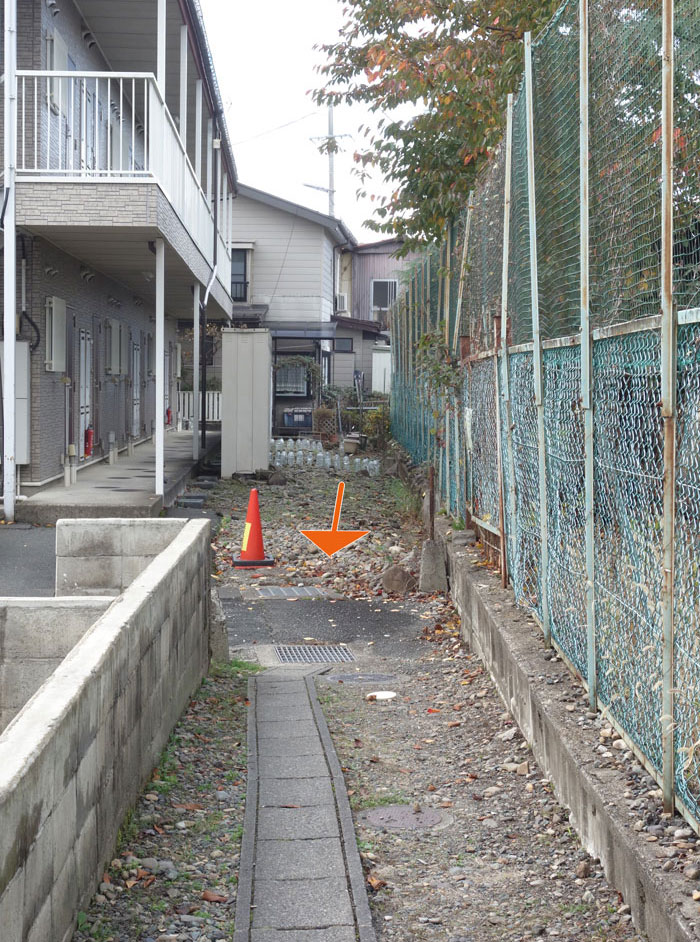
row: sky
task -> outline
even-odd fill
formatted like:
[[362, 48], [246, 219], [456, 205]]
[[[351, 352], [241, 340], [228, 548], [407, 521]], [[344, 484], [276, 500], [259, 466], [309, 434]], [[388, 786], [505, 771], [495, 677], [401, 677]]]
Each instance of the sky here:
[[[313, 49], [314, 44], [335, 41], [342, 19], [341, 4], [335, 0], [255, 0], [251, 3], [240, 0], [200, 0], [223, 101], [240, 182], [250, 185], [327, 214], [328, 194], [304, 185], [328, 188], [328, 157], [318, 152], [318, 139], [327, 135], [328, 117], [326, 108], [316, 107], [307, 92], [323, 82], [313, 67], [323, 62], [323, 54]], [[335, 156], [335, 215], [341, 217], [360, 242], [377, 241], [382, 235], [363, 228], [363, 221], [371, 215], [372, 202], [355, 197], [361, 181], [351, 173], [353, 165], [352, 155], [363, 141], [357, 129], [365, 120], [376, 121], [359, 105], [336, 107], [334, 117], [335, 135], [348, 134], [337, 141], [342, 151]], [[371, 190], [389, 194], [388, 185], [374, 181]]]

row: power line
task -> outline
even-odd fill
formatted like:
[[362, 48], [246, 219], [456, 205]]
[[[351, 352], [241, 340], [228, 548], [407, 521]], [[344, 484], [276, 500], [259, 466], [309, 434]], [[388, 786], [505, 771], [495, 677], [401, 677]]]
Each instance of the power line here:
[[306, 114], [298, 118], [275, 127], [266, 130], [243, 140], [233, 142], [233, 146], [238, 146], [275, 132], [300, 122], [318, 114], [319, 112], [315, 111]]

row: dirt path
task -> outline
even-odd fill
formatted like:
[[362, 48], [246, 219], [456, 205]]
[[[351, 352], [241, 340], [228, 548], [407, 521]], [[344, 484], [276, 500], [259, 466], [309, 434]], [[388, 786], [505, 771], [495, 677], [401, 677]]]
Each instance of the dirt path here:
[[[379, 574], [389, 563], [400, 562], [417, 571], [416, 547], [422, 537], [416, 520], [406, 515], [412, 498], [396, 480], [348, 476], [341, 527], [372, 529], [371, 535], [329, 561], [309, 545], [297, 528], [329, 526], [338, 478], [316, 470], [292, 473], [285, 487], [259, 486], [266, 550], [279, 561], [274, 569], [251, 572], [230, 567], [239, 547], [250, 484], [235, 482], [217, 485], [208, 503], [223, 519], [216, 540], [216, 584], [233, 599], [241, 587], [265, 584], [323, 586], [354, 602], [313, 602], [237, 604], [231, 635], [249, 634], [237, 655], [254, 655], [265, 612], [265, 640], [315, 638], [348, 643], [358, 655], [357, 663], [333, 670], [319, 681], [319, 693], [351, 795], [379, 940], [475, 942], [553, 937], [563, 940], [639, 940], [623, 901], [604, 879], [600, 866], [587, 856], [482, 667], [458, 639], [455, 612], [447, 600], [415, 593], [405, 600], [385, 596]], [[245, 782], [243, 672], [235, 669], [209, 679], [177, 730], [159, 779], [147, 785], [113, 867], [75, 937], [79, 941], [200, 942], [231, 938]], [[393, 804], [406, 805], [411, 819], [437, 818], [422, 830], [376, 826], [370, 817]], [[378, 687], [394, 690], [398, 696], [386, 703], [367, 701], [364, 694]], [[358, 674], [383, 674], [382, 681], [358, 682]], [[335, 615], [357, 605], [358, 618]]]

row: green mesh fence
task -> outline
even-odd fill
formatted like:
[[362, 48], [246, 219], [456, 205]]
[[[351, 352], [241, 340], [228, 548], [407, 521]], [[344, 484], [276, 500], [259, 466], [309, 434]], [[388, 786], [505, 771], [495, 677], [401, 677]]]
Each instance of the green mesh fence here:
[[534, 395], [533, 372], [533, 358], [531, 353], [519, 353], [510, 356], [510, 377], [513, 457], [515, 474], [515, 526], [511, 568], [511, 579], [516, 597], [519, 603], [541, 615], [541, 549], [537, 417]]
[[541, 335], [545, 339], [577, 333], [580, 327], [579, 120], [579, 33], [578, 0], [571, 0], [562, 7], [533, 47], [533, 69], [538, 281]]
[[[529, 246], [526, 105], [523, 87], [514, 101], [506, 349], [499, 354], [498, 382], [493, 357], [478, 355], [494, 347], [494, 320], [501, 312], [505, 148], [500, 149], [475, 184], [459, 328], [455, 333], [466, 210], [452, 228], [450, 289], [445, 291], [446, 245], [429, 247], [420, 268], [423, 275], [408, 312], [393, 321], [392, 430], [416, 461], [434, 461], [442, 502], [453, 516], [468, 519], [469, 513], [499, 530], [501, 499], [508, 571], [517, 602], [543, 619], [543, 592], [547, 594], [551, 638], [585, 679], [590, 653], [595, 654], [598, 703], [625, 733], [649, 769], [662, 781], [664, 453], [661, 408], [661, 338], [658, 320], [639, 321], [660, 311], [661, 203], [661, 2], [605, 0], [590, 5], [590, 304], [593, 336], [593, 507], [586, 508], [584, 423], [580, 347], [577, 342], [547, 343], [580, 332], [578, 2], [567, 0], [533, 46], [538, 285], [542, 334], [544, 440], [539, 440], [535, 394]], [[672, 695], [675, 793], [695, 826], [700, 826], [700, 10], [700, 0], [676, 0], [675, 11], [673, 246], [674, 305], [683, 313], [678, 333], [674, 618]], [[472, 340], [461, 395], [429, 395], [408, 351], [426, 322], [431, 330], [448, 321], [451, 347], [457, 332]], [[586, 594], [587, 509], [593, 518], [594, 610], [588, 613]], [[547, 527], [546, 572], [543, 568], [540, 519], [540, 461], [546, 466]], [[588, 614], [595, 620], [594, 652], [588, 652]]]
[[684, 803], [696, 816], [700, 816], [700, 326], [696, 324], [679, 329], [678, 380], [677, 387], [678, 409], [677, 466], [676, 479], [677, 495], [675, 545], [675, 632], [674, 642], [675, 734], [675, 779], [677, 791]]
[[532, 318], [529, 231], [526, 101], [525, 89], [521, 86], [513, 111], [511, 197], [510, 216], [508, 310], [508, 344], [515, 345], [532, 341]]
[[505, 158], [505, 148], [500, 148], [487, 174], [482, 174], [474, 191], [468, 247], [464, 292], [465, 332], [471, 339], [471, 352], [476, 353], [494, 348], [494, 318], [501, 316]]
[[545, 350], [543, 355], [545, 432], [547, 471], [548, 542], [548, 562], [547, 581], [552, 636], [581, 674], [585, 677], [587, 658], [587, 631], [585, 597], [586, 572], [585, 549], [584, 448], [583, 415], [580, 398], [581, 381], [579, 345]]
[[700, 188], [698, 184], [698, 170], [700, 166], [700, 76], [697, 69], [700, 58], [700, 5], [697, 0], [676, 0], [675, 7], [676, 38], [675, 51], [674, 109], [676, 130], [674, 137], [674, 292], [679, 310], [700, 306]]
[[645, 0], [631, 6], [627, 0], [598, 0], [590, 5], [590, 132], [592, 145], [590, 159], [590, 229], [591, 313], [594, 326], [602, 326], [658, 314], [660, 293], [661, 67], [661, 5], [659, 0]]
[[499, 523], [499, 490], [498, 469], [496, 385], [493, 356], [472, 362], [469, 369], [470, 379], [471, 424], [471, 470], [472, 486], [471, 509], [472, 514], [492, 527], [497, 527]]
[[595, 452], [594, 481], [596, 640], [599, 697], [656, 769], [661, 771], [661, 665], [662, 505], [663, 449], [660, 407], [660, 349], [658, 332], [645, 331], [600, 341], [594, 345]]

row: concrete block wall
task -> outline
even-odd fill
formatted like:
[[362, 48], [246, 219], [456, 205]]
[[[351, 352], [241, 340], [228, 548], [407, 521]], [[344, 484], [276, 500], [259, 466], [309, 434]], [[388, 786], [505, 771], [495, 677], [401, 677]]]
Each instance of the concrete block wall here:
[[69, 942], [77, 915], [96, 886], [105, 863], [111, 858], [119, 824], [155, 765], [173, 727], [207, 669], [209, 654], [209, 521], [189, 521], [166, 548], [92, 626], [0, 737], [0, 922], [2, 942]]
[[179, 519], [156, 519], [146, 522], [142, 519], [105, 518], [97, 520], [64, 519], [56, 523], [56, 596], [119, 595], [184, 528], [186, 521]]
[[111, 598], [34, 599], [9, 598], [0, 600], [0, 733], [48, 678], [72, 648], [112, 602]]

